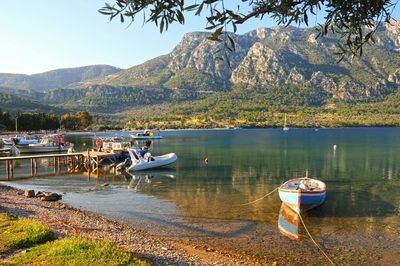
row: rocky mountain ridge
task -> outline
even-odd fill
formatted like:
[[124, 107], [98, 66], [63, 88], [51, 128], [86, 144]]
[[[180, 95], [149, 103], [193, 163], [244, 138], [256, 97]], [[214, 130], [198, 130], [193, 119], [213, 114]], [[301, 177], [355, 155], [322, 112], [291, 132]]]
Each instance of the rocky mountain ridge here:
[[60, 105], [66, 104], [75, 108], [83, 107], [91, 109], [98, 102], [109, 103], [106, 110], [112, 112], [135, 106], [163, 103], [177, 103], [182, 101], [203, 99], [212, 93], [231, 91], [235, 86], [254, 87], [266, 90], [273, 86], [295, 86], [300, 92], [305, 88], [311, 87], [319, 92], [327, 102], [333, 99], [344, 101], [376, 101], [396, 91], [400, 85], [400, 22], [379, 26], [375, 36], [376, 45], [365, 45], [363, 57], [346, 59], [339, 63], [335, 55], [337, 36], [316, 38], [316, 30], [311, 28], [304, 29], [292, 27], [260, 28], [242, 35], [230, 34], [236, 43], [234, 52], [226, 51], [229, 62], [214, 59], [224, 52], [222, 45], [208, 40], [206, 32], [193, 32], [185, 34], [180, 42], [169, 54], [161, 56], [125, 70], [110, 67], [91, 75], [82, 69], [76, 69], [74, 77], [64, 79], [49, 72], [51, 78], [41, 75], [33, 77], [47, 80], [43, 83], [35, 83], [25, 76], [19, 76], [10, 82], [4, 82], [4, 74], [0, 74], [0, 86], [8, 88], [6, 92], [24, 96], [23, 90], [30, 90], [29, 97], [49, 104]]
[[[256, 86], [267, 87], [272, 84], [292, 84], [300, 87], [305, 86], [316, 86], [326, 93], [328, 98], [344, 100], [375, 100], [396, 90], [400, 84], [398, 78], [400, 71], [400, 22], [393, 22], [379, 27], [375, 36], [376, 44], [371, 46], [366, 45], [364, 55], [359, 58], [346, 59], [339, 64], [335, 55], [336, 49], [336, 36], [316, 38], [316, 33], [314, 29], [302, 29], [291, 27], [261, 28], [242, 35], [231, 34], [236, 43], [236, 49], [234, 53], [228, 51], [230, 66], [225, 61], [216, 61], [215, 58], [221, 48], [221, 44], [206, 40], [207, 33], [198, 32], [186, 34], [170, 54], [158, 58], [122, 71], [111, 78], [106, 79], [104, 83], [116, 86], [132, 86], [139, 87], [154, 86], [162, 88], [216, 91], [229, 90], [234, 84], [243, 84], [247, 86]], [[199, 84], [187, 81], [189, 74], [193, 77], [200, 80]]]

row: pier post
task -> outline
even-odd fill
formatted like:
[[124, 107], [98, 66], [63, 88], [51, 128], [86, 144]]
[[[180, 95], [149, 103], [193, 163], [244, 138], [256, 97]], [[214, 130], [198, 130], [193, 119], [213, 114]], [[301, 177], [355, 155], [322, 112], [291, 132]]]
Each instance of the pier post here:
[[6, 162], [6, 171], [7, 179], [9, 182], [10, 178], [10, 173], [9, 164], [9, 160], [4, 161]]
[[30, 159], [31, 173], [31, 177], [33, 177], [35, 172], [34, 167], [34, 159], [32, 158]]
[[58, 173], [56, 171], [57, 168], [56, 163], [56, 157], [53, 157], [53, 162], [54, 170], [53, 168], [54, 174]]
[[38, 159], [34, 158], [34, 175], [38, 174], [37, 173], [37, 160]]
[[88, 148], [87, 153], [88, 168], [88, 177], [90, 181], [91, 169], [91, 163], [90, 152]]
[[96, 165], [97, 163], [96, 173], [97, 179], [99, 176], [99, 166], [100, 168], [99, 163], [99, 156], [96, 156]]
[[10, 165], [10, 171], [9, 169], [10, 173], [10, 178], [13, 179], [14, 174], [13, 173], [13, 169], [14, 171], [13, 166], [13, 160], [11, 160]]

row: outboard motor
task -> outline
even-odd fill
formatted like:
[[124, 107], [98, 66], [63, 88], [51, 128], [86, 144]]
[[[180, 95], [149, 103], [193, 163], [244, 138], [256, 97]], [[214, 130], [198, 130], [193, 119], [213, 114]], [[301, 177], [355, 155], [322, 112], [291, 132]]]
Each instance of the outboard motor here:
[[149, 162], [153, 159], [152, 158], [151, 153], [147, 152], [148, 153], [145, 153], [143, 157], [144, 161]]
[[124, 161], [124, 162], [119, 163], [116, 167], [117, 170], [121, 170], [121, 169], [123, 170], [130, 166], [132, 163], [132, 162], [130, 158], [126, 158]]

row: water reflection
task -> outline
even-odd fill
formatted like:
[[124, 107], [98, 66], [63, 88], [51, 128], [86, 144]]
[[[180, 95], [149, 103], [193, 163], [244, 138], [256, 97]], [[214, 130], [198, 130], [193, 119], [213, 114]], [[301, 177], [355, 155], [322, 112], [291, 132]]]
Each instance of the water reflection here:
[[299, 230], [301, 223], [300, 219], [299, 214], [294, 211], [289, 207], [286, 204], [282, 203], [280, 208], [278, 220], [278, 228], [280, 233], [290, 239], [298, 241], [300, 240], [300, 235]]
[[122, 169], [123, 170], [120, 170], [121, 175], [125, 177], [126, 181], [129, 182], [128, 187], [129, 189], [133, 189], [136, 192], [140, 184], [145, 183], [150, 184], [155, 176], [162, 177], [166, 177], [174, 180], [176, 171], [173, 169], [160, 169], [156, 170], [142, 171], [131, 173]]
[[[180, 219], [185, 219], [189, 229], [192, 225], [189, 218], [230, 221], [238, 220], [259, 223], [270, 226], [275, 230], [278, 213], [281, 207], [277, 193], [246, 207], [237, 207], [245, 203], [256, 200], [275, 188], [285, 180], [304, 174], [304, 169], [308, 168], [312, 176], [319, 178], [327, 184], [327, 200], [322, 206], [307, 213], [307, 225], [313, 228], [313, 235], [336, 232], [338, 228], [350, 228], [364, 233], [367, 230], [378, 232], [385, 230], [393, 236], [393, 228], [400, 228], [399, 212], [400, 208], [400, 133], [399, 128], [381, 129], [359, 129], [291, 129], [289, 134], [283, 134], [281, 129], [178, 131], [165, 132], [165, 139], [153, 143], [152, 154], [163, 154], [173, 151], [180, 157], [174, 166], [175, 170], [168, 169], [162, 173], [156, 171], [135, 173], [114, 177], [100, 177], [97, 184], [85, 176], [75, 177], [68, 176], [58, 179], [54, 176], [46, 180], [29, 180], [33, 186], [40, 182], [47, 183], [51, 190], [72, 191], [82, 191], [82, 187], [97, 189], [98, 193], [83, 195], [85, 192], [64, 197], [82, 206], [86, 204], [88, 209], [104, 212], [108, 205], [111, 214], [116, 216], [121, 215], [128, 219], [135, 220], [140, 213], [149, 212], [148, 208], [140, 209], [139, 200], [146, 199], [145, 205], [149, 198], [155, 202], [149, 219], [160, 220], [172, 220], [171, 213]], [[72, 141], [83, 150], [90, 146], [91, 138], [76, 136]], [[16, 172], [28, 169], [26, 164], [16, 168]], [[97, 202], [101, 198], [104, 202], [95, 206], [91, 202]], [[128, 203], [124, 207], [116, 198]], [[135, 209], [129, 199], [135, 199]], [[105, 182], [110, 183], [108, 187], [100, 186]], [[208, 164], [204, 165], [204, 158], [208, 158]], [[48, 168], [52, 172], [51, 161]], [[139, 193], [132, 193], [135, 188]], [[332, 146], [337, 145], [336, 151]]]
[[[396, 213], [397, 207], [390, 201], [385, 200], [378, 194], [373, 192], [373, 188], [366, 184], [361, 183], [342, 191], [338, 190], [337, 185], [331, 183], [331, 188], [329, 191], [327, 201], [319, 208], [317, 208], [308, 212], [310, 217], [383, 217], [392, 215]], [[376, 184], [373, 186], [377, 191], [384, 184]], [[390, 190], [394, 192], [394, 188], [385, 190], [390, 194]]]

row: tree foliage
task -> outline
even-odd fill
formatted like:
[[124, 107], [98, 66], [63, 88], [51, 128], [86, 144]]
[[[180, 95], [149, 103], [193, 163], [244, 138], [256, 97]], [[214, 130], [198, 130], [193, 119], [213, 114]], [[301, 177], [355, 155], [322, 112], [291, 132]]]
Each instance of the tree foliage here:
[[98, 11], [102, 14], [109, 16], [111, 20], [118, 17], [123, 24], [127, 18], [133, 21], [142, 14], [144, 23], [152, 22], [159, 28], [160, 32], [166, 31], [171, 24], [176, 23], [184, 24], [186, 13], [191, 12], [199, 16], [205, 14], [206, 24], [205, 29], [213, 31], [208, 39], [224, 43], [226, 50], [234, 50], [235, 46], [233, 39], [229, 35], [228, 30], [236, 32], [239, 25], [244, 23], [253, 18], [262, 19], [267, 16], [272, 17], [278, 25], [302, 24], [309, 25], [309, 17], [318, 15], [318, 11], [325, 11], [324, 23], [318, 25], [319, 36], [324, 36], [330, 33], [338, 33], [341, 37], [338, 46], [341, 59], [347, 55], [362, 55], [363, 44], [375, 42], [373, 34], [381, 22], [390, 22], [392, 11], [399, 0], [379, 0], [369, 1], [347, 0], [305, 0], [301, 1], [289, 0], [245, 0], [235, 1], [237, 5], [233, 8], [227, 8], [233, 6], [232, 1], [216, 0], [189, 1], [179, 0], [168, 0], [164, 1], [152, 0], [112, 0], [112, 4], [107, 3]]
[[16, 121], [18, 124], [18, 130], [24, 131], [39, 130], [51, 130], [58, 129], [60, 126], [60, 120], [58, 116], [52, 113], [48, 113], [48, 114], [40, 112], [36, 112], [38, 113], [17, 113], [16, 117]]
[[0, 130], [3, 131], [10, 129], [12, 126], [12, 121], [9, 113], [7, 112], [2, 112], [0, 108]]
[[58, 116], [53, 113], [33, 112], [27, 113], [23, 112], [18, 112], [14, 118], [12, 118], [9, 112], [3, 112], [2, 113], [0, 109], [0, 130], [6, 131], [10, 131], [15, 129], [17, 123], [17, 129], [20, 131], [53, 130], [60, 128], [60, 120]]
[[93, 120], [92, 116], [87, 112], [85, 111], [81, 111], [74, 114], [66, 114], [61, 117], [61, 126], [63, 129], [70, 130], [82, 130], [86, 129], [92, 124]]

